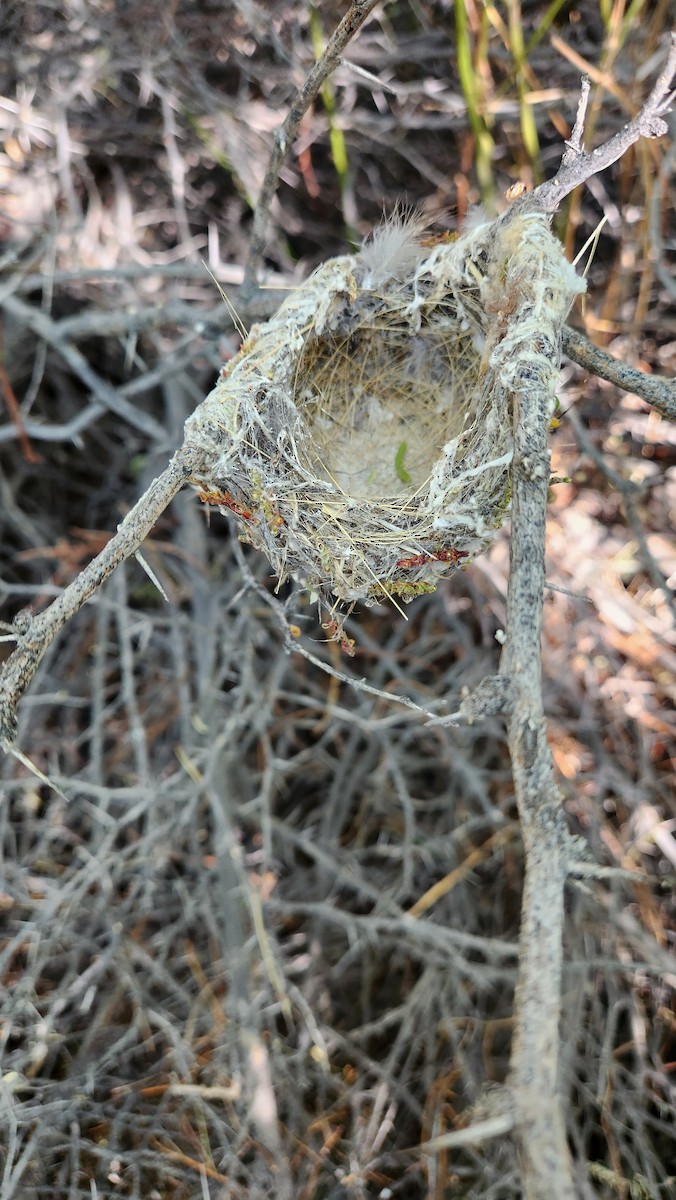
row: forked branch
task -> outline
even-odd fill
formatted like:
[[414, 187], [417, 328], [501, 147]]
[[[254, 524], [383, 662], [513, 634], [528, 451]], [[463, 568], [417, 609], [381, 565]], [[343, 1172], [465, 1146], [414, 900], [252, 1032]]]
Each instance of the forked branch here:
[[667, 61], [648, 98], [636, 116], [606, 143], [589, 152], [582, 150], [582, 141], [588, 85], [583, 82], [582, 96], [572, 136], [556, 176], [535, 189], [533, 195], [545, 211], [554, 213], [565, 197], [578, 186], [619, 159], [641, 138], [652, 138], [666, 134], [668, 127], [664, 117], [669, 111], [673, 97], [670, 90], [676, 69], [676, 33], [672, 33]]

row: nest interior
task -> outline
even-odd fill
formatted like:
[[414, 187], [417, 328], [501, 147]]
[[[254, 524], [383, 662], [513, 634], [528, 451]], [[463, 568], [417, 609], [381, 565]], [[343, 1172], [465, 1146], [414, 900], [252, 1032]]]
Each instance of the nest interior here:
[[308, 468], [350, 498], [376, 501], [390, 497], [413, 498], [430, 485], [431, 465], [439, 459], [445, 445], [462, 432], [475, 388], [477, 371], [477, 352], [468, 333], [461, 330], [457, 315], [446, 311], [443, 322], [438, 313], [417, 330], [383, 297], [365, 296], [368, 316], [358, 315], [352, 330], [344, 335], [313, 338], [306, 343], [299, 364], [295, 389], [295, 402], [308, 430], [303, 452]]

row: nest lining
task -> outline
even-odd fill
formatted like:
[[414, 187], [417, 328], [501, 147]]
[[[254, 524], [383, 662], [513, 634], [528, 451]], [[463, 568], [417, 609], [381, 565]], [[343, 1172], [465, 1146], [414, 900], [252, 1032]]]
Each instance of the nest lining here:
[[323, 337], [309, 340], [302, 351], [297, 374], [294, 400], [307, 426], [305, 448], [308, 469], [351, 498], [374, 501], [397, 497], [409, 499], [419, 494], [430, 482], [430, 465], [439, 458], [447, 441], [461, 434], [473, 385], [476, 354], [467, 335], [462, 336], [453, 324], [412, 332], [409, 323], [402, 323], [383, 301], [382, 311], [367, 322], [362, 320], [349, 335], [331, 338]]
[[408, 600], [434, 587], [439, 578], [486, 548], [509, 508], [513, 397], [522, 386], [540, 386], [553, 410], [558, 369], [560, 328], [572, 299], [584, 288], [550, 232], [547, 215], [527, 204], [450, 242], [424, 247], [416, 218], [390, 223], [358, 254], [328, 261], [263, 325], [254, 327], [238, 356], [225, 368], [213, 392], [186, 423], [186, 438], [208, 450], [209, 466], [195, 481], [204, 499], [238, 518], [244, 538], [264, 551], [281, 581], [289, 573], [325, 596], [373, 603], [388, 595]]

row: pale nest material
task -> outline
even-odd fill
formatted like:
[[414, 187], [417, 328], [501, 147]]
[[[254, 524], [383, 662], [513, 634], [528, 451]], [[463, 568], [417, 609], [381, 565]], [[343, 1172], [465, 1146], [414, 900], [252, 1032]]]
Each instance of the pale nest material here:
[[421, 241], [422, 222], [414, 215], [386, 223], [356, 255], [332, 259], [317, 269], [266, 324], [255, 326], [236, 357], [222, 371], [217, 385], [185, 425], [188, 440], [207, 449], [209, 466], [194, 480], [204, 500], [237, 517], [245, 538], [264, 552], [281, 581], [289, 574], [322, 595], [374, 603], [386, 596], [408, 599], [434, 588], [439, 578], [485, 549], [508, 515], [515, 397], [530, 379], [546, 389], [545, 401], [553, 414], [559, 363], [561, 327], [573, 298], [585, 288], [550, 231], [548, 216], [530, 201], [518, 202], [497, 221], [478, 225], [454, 240]]

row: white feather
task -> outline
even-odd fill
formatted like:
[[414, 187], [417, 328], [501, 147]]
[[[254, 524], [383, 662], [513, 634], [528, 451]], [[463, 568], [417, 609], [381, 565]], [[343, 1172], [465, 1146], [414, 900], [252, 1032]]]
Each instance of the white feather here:
[[475, 229], [488, 221], [488, 216], [485, 209], [481, 204], [477, 204], [470, 207], [465, 216], [463, 224], [463, 231]]
[[405, 212], [398, 209], [373, 231], [358, 253], [358, 259], [365, 269], [365, 273], [362, 286], [368, 289], [384, 284], [390, 279], [401, 280], [410, 275], [425, 253], [419, 239], [429, 224], [429, 218], [417, 210]]

